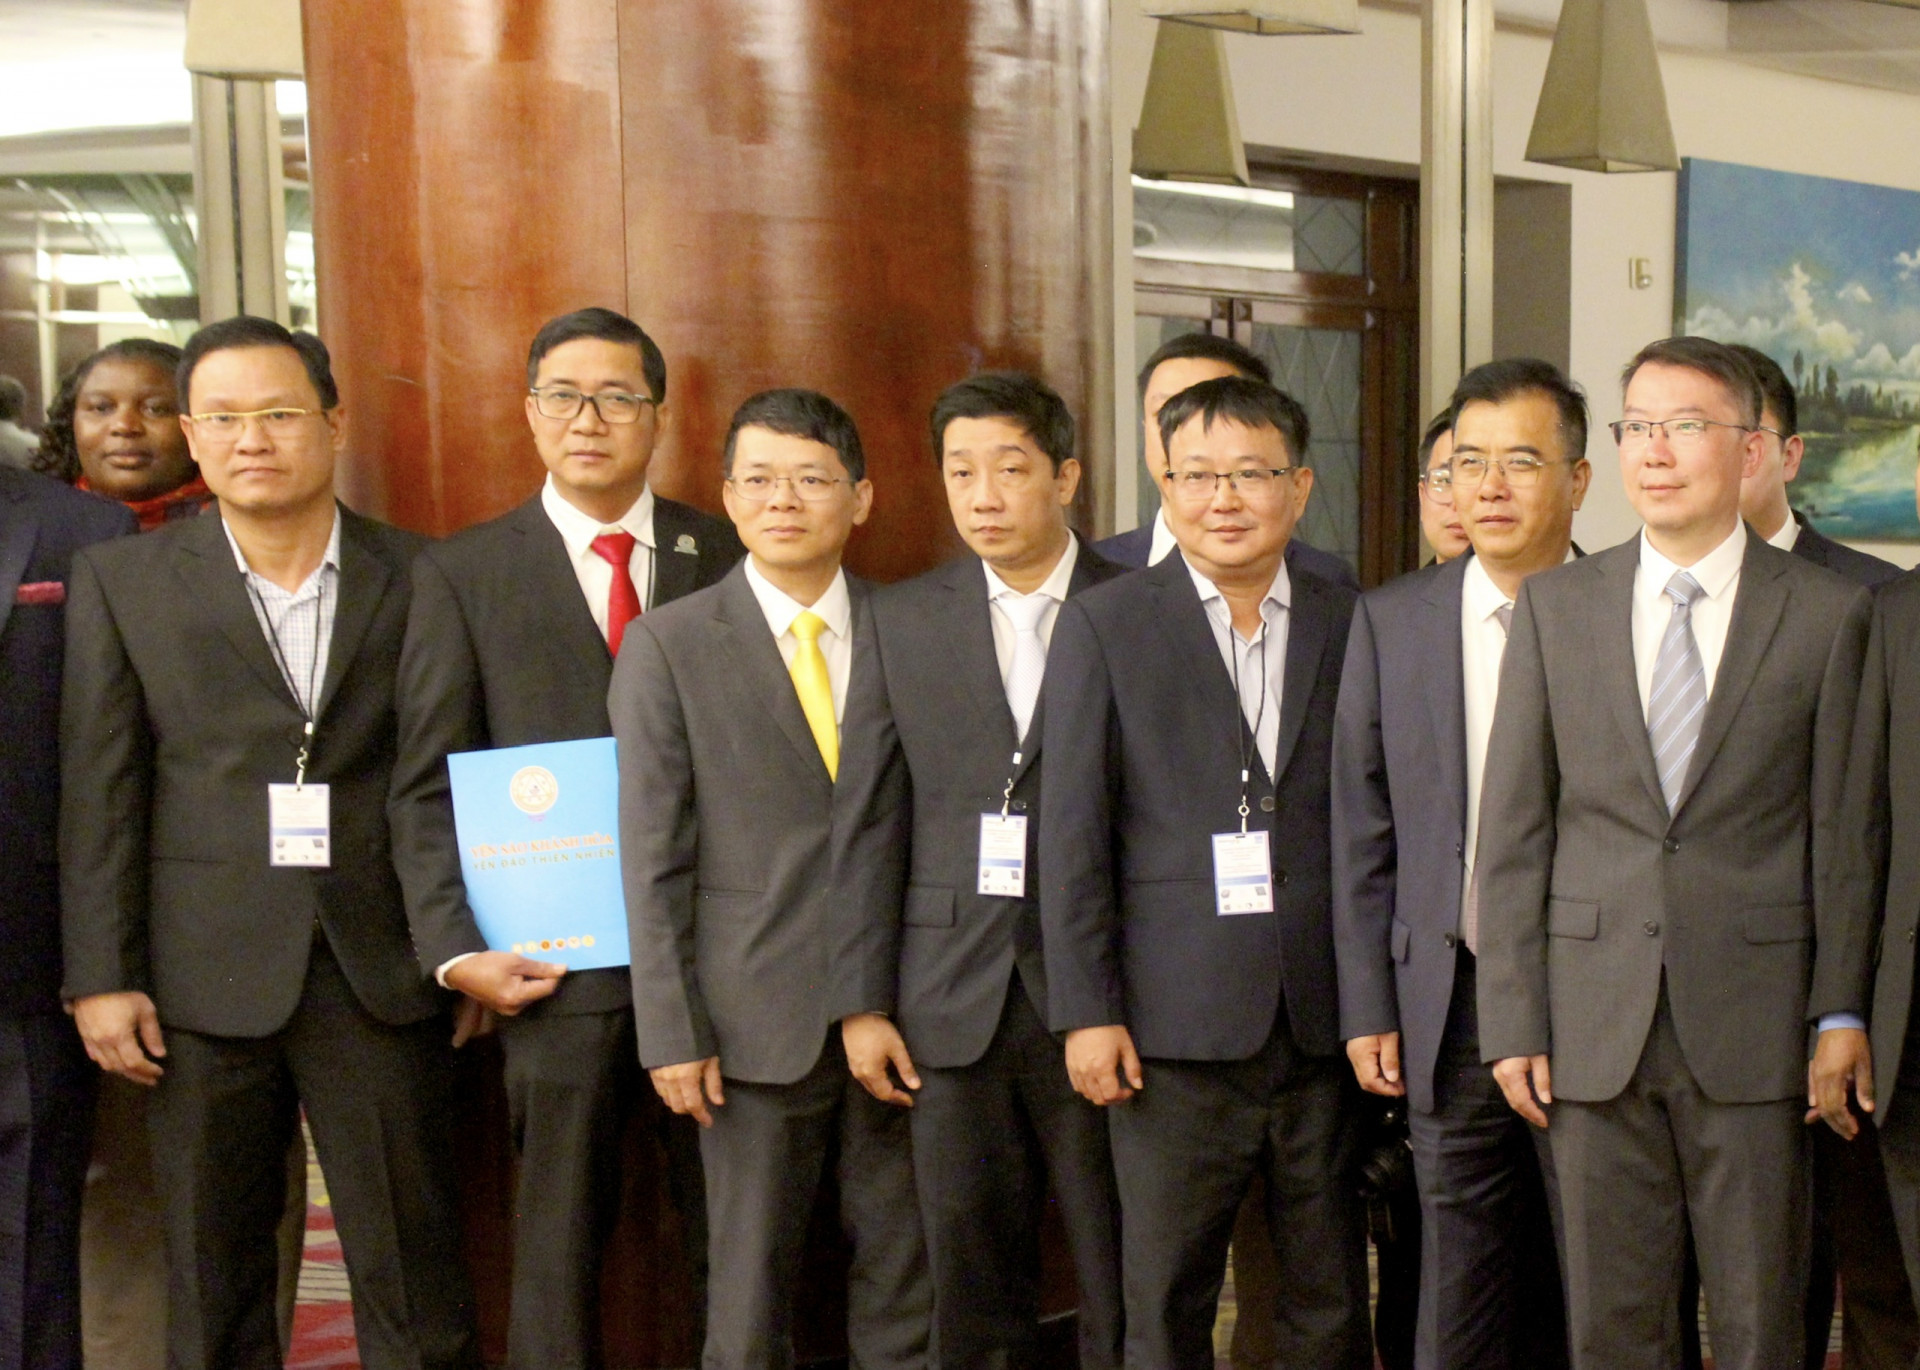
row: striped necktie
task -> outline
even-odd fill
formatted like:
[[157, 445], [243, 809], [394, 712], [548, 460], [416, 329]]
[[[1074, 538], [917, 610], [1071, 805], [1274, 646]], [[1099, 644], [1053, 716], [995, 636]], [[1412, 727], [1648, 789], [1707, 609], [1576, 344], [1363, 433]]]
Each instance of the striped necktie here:
[[1688, 571], [1677, 571], [1663, 591], [1672, 599], [1671, 617], [1656, 658], [1648, 706], [1648, 731], [1660, 783], [1670, 814], [1674, 811], [1686, 782], [1688, 767], [1698, 742], [1707, 698], [1705, 671], [1692, 628], [1691, 608], [1706, 592]]

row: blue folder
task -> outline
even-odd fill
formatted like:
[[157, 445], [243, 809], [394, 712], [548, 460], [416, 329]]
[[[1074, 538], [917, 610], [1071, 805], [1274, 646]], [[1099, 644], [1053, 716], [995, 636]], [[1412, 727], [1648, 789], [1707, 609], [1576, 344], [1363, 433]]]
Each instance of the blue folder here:
[[614, 738], [601, 738], [452, 754], [448, 758], [457, 837], [468, 900], [488, 946], [566, 965], [571, 970], [628, 965], [630, 956], [619, 858], [617, 780]]

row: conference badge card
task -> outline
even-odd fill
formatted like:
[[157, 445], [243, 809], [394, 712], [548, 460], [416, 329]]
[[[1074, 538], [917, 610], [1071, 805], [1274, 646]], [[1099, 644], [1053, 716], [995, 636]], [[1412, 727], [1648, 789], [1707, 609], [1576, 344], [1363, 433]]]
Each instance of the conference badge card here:
[[460, 860], [470, 906], [489, 947], [565, 965], [571, 970], [628, 965], [629, 943], [619, 861], [617, 779], [614, 738], [603, 738], [451, 754], [448, 759]]

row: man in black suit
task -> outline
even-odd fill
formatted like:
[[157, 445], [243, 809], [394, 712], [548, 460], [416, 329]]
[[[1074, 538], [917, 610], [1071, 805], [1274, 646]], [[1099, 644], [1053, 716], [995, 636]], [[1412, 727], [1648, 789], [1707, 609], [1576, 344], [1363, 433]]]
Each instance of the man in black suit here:
[[78, 1370], [81, 1360], [79, 1309], [79, 1225], [96, 1075], [60, 1006], [61, 962], [56, 851], [59, 795], [59, 710], [65, 603], [71, 560], [82, 547], [136, 530], [125, 507], [77, 492], [49, 479], [0, 465], [0, 676], [6, 683], [0, 702], [0, 973], [0, 1154], [0, 1364], [39, 1370]]
[[[1899, 1262], [1898, 1239], [1875, 1129], [1863, 1129], [1850, 1142], [1828, 1127], [1812, 1129], [1814, 1178], [1813, 1250], [1806, 1307], [1806, 1370], [1819, 1370], [1825, 1361], [1834, 1306], [1836, 1266], [1844, 1288], [1844, 1343], [1853, 1366], [1911, 1365], [1920, 1346], [1920, 1328]], [[1805, 448], [1797, 427], [1797, 394], [1781, 366], [1765, 353], [1740, 343], [1729, 345], [1748, 361], [1761, 385], [1764, 452], [1759, 470], [1741, 483], [1741, 516], [1765, 540], [1872, 590], [1902, 573], [1895, 565], [1827, 538], [1789, 504], [1787, 486], [1797, 475]]]
[[[860, 913], [872, 920], [874, 1013], [847, 1023], [848, 1064], [876, 1098], [911, 1104], [915, 1171], [934, 1284], [936, 1340], [946, 1364], [1025, 1367], [1038, 1363], [1039, 1225], [1051, 1177], [1078, 1277], [1080, 1366], [1118, 1369], [1122, 1356], [1118, 1211], [1104, 1114], [1074, 1093], [1061, 1068], [1060, 1045], [1045, 1027], [1047, 997], [1034, 866], [1040, 778], [1038, 701], [1048, 643], [1062, 601], [1124, 572], [1077, 542], [1065, 519], [1080, 478], [1071, 415], [1058, 395], [1025, 375], [988, 373], [950, 386], [932, 409], [932, 437], [956, 527], [973, 553], [873, 597], [876, 648], [885, 682], [885, 708], [872, 732], [848, 739], [849, 782], [862, 787], [861, 835], [875, 834], [891, 860], [882, 898]], [[922, 1082], [909, 1099], [888, 1066]], [[904, 766], [908, 801], [898, 802], [896, 773]]]
[[1066, 1032], [1067, 1072], [1084, 1097], [1111, 1108], [1110, 1129], [1122, 1210], [1128, 1366], [1212, 1367], [1212, 1329], [1235, 1214], [1257, 1175], [1267, 1178], [1269, 1230], [1279, 1259], [1277, 1363], [1340, 1370], [1371, 1365], [1363, 1212], [1351, 1179], [1350, 1075], [1339, 1049], [1329, 861], [1329, 774], [1333, 713], [1354, 595], [1285, 560], [1285, 544], [1311, 489], [1305, 413], [1286, 395], [1258, 382], [1231, 376], [1193, 386], [1168, 402], [1159, 418], [1170, 461], [1168, 513], [1182, 555], [1072, 598], [1061, 608], [1046, 677], [1040, 875], [1051, 1027]]
[[[629, 974], [624, 968], [592, 969], [561, 977], [562, 967], [486, 946], [464, 894], [445, 756], [450, 753], [611, 735], [606, 698], [616, 648], [633, 617], [719, 580], [741, 555], [738, 540], [726, 522], [653, 494], [647, 468], [665, 418], [666, 364], [657, 346], [636, 323], [610, 310], [589, 308], [558, 317], [539, 330], [529, 351], [526, 414], [548, 480], [537, 495], [508, 514], [429, 547], [417, 560], [399, 683], [400, 738], [392, 804], [395, 853], [421, 968], [499, 1015], [512, 1132], [519, 1160], [508, 1364], [541, 1369], [599, 1363], [601, 1249], [619, 1210], [622, 1130], [629, 1109], [648, 1093], [638, 1075]], [[664, 1143], [697, 1277], [705, 1244], [696, 1131], [687, 1119], [662, 1115]]]
[[1477, 935], [1471, 876], [1480, 785], [1514, 596], [1526, 577], [1569, 560], [1573, 520], [1590, 482], [1585, 396], [1550, 363], [1524, 359], [1487, 363], [1464, 375], [1451, 400], [1453, 503], [1472, 542], [1472, 554], [1369, 591], [1356, 609], [1341, 686], [1333, 760], [1334, 905], [1344, 1038], [1362, 1089], [1408, 1100], [1423, 1238], [1416, 1365], [1422, 1370], [1538, 1370], [1567, 1363], [1566, 1333], [1545, 1190], [1546, 1136], [1513, 1113], [1480, 1059], [1475, 995]]
[[[1167, 341], [1148, 358], [1138, 376], [1143, 422], [1143, 450], [1146, 469], [1160, 483], [1163, 506], [1151, 523], [1099, 541], [1093, 548], [1108, 560], [1135, 570], [1160, 563], [1177, 545], [1164, 507], [1167, 458], [1157, 419], [1167, 400], [1193, 384], [1230, 375], [1272, 384], [1271, 369], [1264, 359], [1230, 339], [1206, 333], [1188, 333]], [[1359, 584], [1351, 566], [1342, 558], [1290, 536], [1286, 554], [1290, 565], [1306, 568], [1324, 580], [1358, 591]]]
[[[872, 930], [852, 912], [869, 907], [885, 861], [870, 842], [835, 841], [855, 819], [855, 786], [840, 782], [841, 736], [866, 734], [883, 705], [866, 584], [841, 570], [842, 549], [873, 500], [856, 428], [840, 406], [810, 390], [775, 390], [752, 397], [736, 412], [723, 449], [724, 501], [750, 557], [718, 584], [635, 621], [616, 664], [609, 707], [619, 747], [621, 853], [632, 950], [632, 979], [639, 1057], [668, 1106], [701, 1122], [712, 1260], [704, 1364], [710, 1370], [791, 1366], [792, 1299], [808, 1221], [828, 1165], [838, 1172], [841, 1219], [853, 1242], [847, 1326], [852, 1363], [881, 1370], [918, 1370], [927, 1364], [931, 1292], [915, 1193], [907, 1113], [871, 1097], [849, 1074], [842, 1021], [872, 1008], [862, 943]], [[898, 785], [876, 800], [883, 806], [903, 800]]]
[[218, 502], [218, 513], [82, 552], [71, 583], [63, 711], [61, 844], [66, 993], [89, 1053], [100, 1066], [156, 1088], [151, 1127], [170, 1258], [169, 1363], [176, 1370], [278, 1365], [275, 1232], [285, 1203], [284, 1157], [303, 1107], [325, 1170], [350, 1277], [360, 1358], [369, 1367], [467, 1366], [478, 1362], [445, 1126], [451, 1057], [448, 998], [419, 972], [390, 855], [386, 807], [397, 732], [393, 694], [417, 539], [337, 505], [332, 475], [346, 433], [324, 345], [269, 321], [243, 317], [205, 327], [188, 342], [179, 372], [192, 453]]

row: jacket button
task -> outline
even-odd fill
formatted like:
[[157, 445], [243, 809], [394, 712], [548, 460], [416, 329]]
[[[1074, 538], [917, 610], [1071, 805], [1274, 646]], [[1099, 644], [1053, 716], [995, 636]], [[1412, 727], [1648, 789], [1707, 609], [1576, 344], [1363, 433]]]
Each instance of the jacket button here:
[[1456, 947], [1458, 939], [1454, 933], [1446, 933], [1443, 938], [1445, 944], [1450, 950]]
[[1680, 849], [1680, 844], [1676, 839], [1668, 838], [1663, 841], [1663, 847], [1664, 851], [1670, 854], [1675, 853]]
[[1277, 872], [1275, 879], [1277, 887], [1284, 888], [1289, 884], [1290, 876], [1285, 872]]
[[1011, 802], [1010, 809], [1014, 812], [1026, 812], [1029, 804], [1024, 800], [1015, 800]]
[[1911, 943], [1915, 942], [1916, 938], [1916, 933], [1914, 929], [1909, 929], [1906, 935], [1906, 939]]
[[1643, 924], [1644, 933], [1650, 937], [1658, 935], [1659, 930], [1659, 925], [1655, 922], [1650, 920]]
[[1455, 852], [1456, 858], [1464, 859], [1464, 842], [1456, 843]]
[[1259, 808], [1264, 813], [1273, 813], [1276, 808], [1275, 796], [1267, 795], [1261, 798], [1259, 802]]

